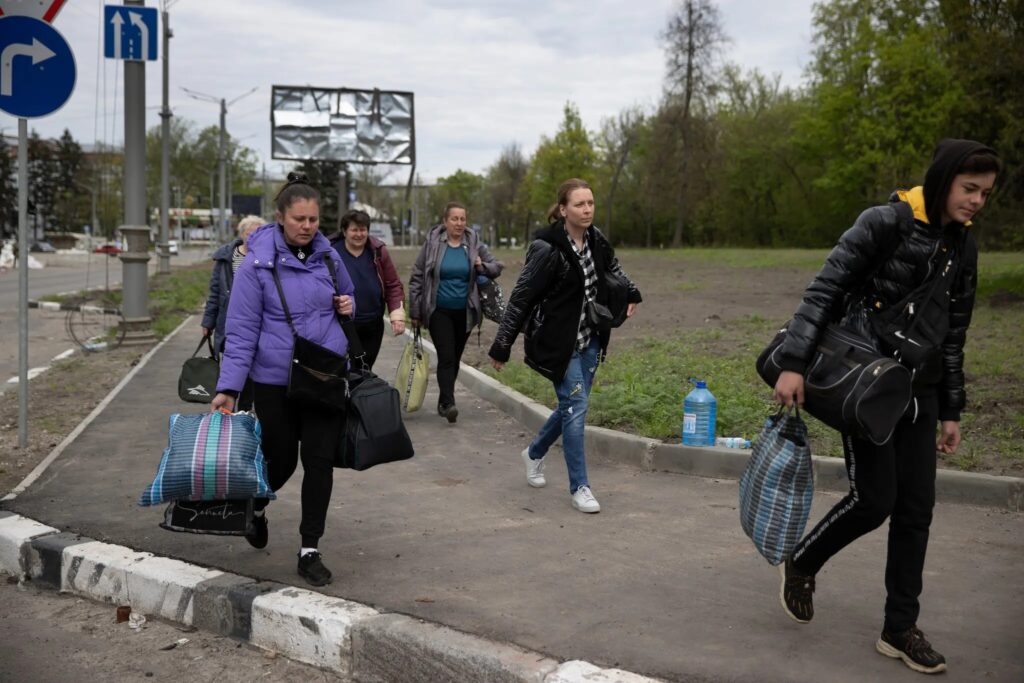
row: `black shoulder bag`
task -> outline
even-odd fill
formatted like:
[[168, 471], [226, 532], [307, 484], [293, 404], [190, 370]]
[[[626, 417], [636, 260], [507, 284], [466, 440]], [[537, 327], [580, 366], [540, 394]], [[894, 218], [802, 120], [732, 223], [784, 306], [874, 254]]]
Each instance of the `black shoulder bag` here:
[[[898, 303], [882, 311], [872, 310], [868, 315], [872, 328], [890, 353], [882, 353], [874, 340], [836, 323], [829, 324], [822, 332], [817, 346], [805, 373], [805, 410], [835, 430], [857, 434], [877, 445], [887, 443], [912, 398], [912, 382], [914, 373], [942, 341], [948, 328], [949, 287], [956, 271], [952, 255], [948, 255], [932, 278], [923, 283]], [[789, 326], [787, 322], [755, 362], [758, 373], [769, 386], [774, 387], [782, 371], [780, 350]]]
[[[373, 373], [365, 364], [365, 353], [351, 317], [338, 315], [338, 319], [347, 339], [352, 360], [359, 362], [347, 373], [348, 393], [345, 414], [342, 424], [342, 432], [334, 458], [334, 467], [362, 471], [379, 464], [410, 459], [414, 454], [414, 448], [403, 421], [399, 393], [393, 386]], [[333, 262], [328, 257], [327, 264], [337, 293], [337, 278]]]
[[[285, 317], [292, 332], [294, 344], [287, 388], [287, 398], [319, 409], [341, 413], [347, 408], [348, 400], [347, 357], [317, 344], [299, 335], [294, 324], [275, 265], [271, 271], [281, 302]], [[334, 275], [333, 262], [328, 256], [326, 260], [333, 279]]]

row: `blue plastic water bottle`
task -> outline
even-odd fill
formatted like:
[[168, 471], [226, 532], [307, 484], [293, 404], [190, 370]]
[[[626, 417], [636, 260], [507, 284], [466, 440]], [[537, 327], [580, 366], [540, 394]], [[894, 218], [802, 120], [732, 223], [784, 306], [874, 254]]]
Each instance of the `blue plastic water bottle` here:
[[692, 380], [696, 386], [684, 399], [684, 412], [682, 428], [682, 444], [690, 446], [713, 446], [715, 442], [715, 428], [717, 408], [717, 402], [714, 396], [708, 389], [705, 381], [697, 380]]

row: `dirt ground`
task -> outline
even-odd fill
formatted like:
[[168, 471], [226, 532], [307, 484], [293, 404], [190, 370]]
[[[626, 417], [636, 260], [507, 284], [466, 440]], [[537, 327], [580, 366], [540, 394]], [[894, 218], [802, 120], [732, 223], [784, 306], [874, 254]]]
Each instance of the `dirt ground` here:
[[[626, 325], [616, 331], [612, 343], [612, 354], [628, 348], [630, 342], [647, 337], [671, 337], [696, 328], [713, 326], [750, 315], [759, 315], [772, 323], [786, 321], [817, 267], [737, 269], [701, 260], [699, 254], [655, 251], [630, 251], [619, 254], [624, 269], [638, 285], [645, 299], [637, 315]], [[85, 355], [78, 353], [30, 382], [29, 449], [17, 449], [17, 389], [12, 387], [0, 397], [0, 494], [16, 485], [90, 412], [148, 349], [135, 347]], [[488, 365], [487, 352], [497, 326], [485, 321], [479, 339], [474, 331], [467, 345], [463, 361], [479, 368]], [[503, 250], [496, 254], [506, 267], [499, 281], [507, 296], [523, 265], [524, 252]], [[403, 281], [407, 282], [417, 250], [396, 248], [391, 252]], [[1006, 469], [1000, 464], [981, 460], [971, 468], [975, 471], [1002, 473]], [[513, 358], [522, 358], [521, 348], [513, 352]]]
[[208, 681], [223, 683], [247, 683], [257, 680], [293, 683], [308, 683], [346, 680], [337, 675], [263, 651], [233, 639], [190, 628], [183, 628], [150, 615], [139, 629], [131, 629], [128, 622], [116, 623], [116, 605], [100, 603], [19, 584], [11, 577], [0, 575], [0, 596], [5, 608], [0, 613], [0, 681], [26, 682], [87, 680], [93, 683]]

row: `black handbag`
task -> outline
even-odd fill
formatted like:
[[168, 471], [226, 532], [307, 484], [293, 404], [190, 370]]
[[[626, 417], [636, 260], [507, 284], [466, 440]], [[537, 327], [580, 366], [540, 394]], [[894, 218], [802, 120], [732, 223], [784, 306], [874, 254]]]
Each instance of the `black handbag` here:
[[586, 302], [586, 313], [587, 319], [591, 326], [599, 330], [605, 330], [620, 327], [627, 318], [629, 286], [628, 280], [621, 273], [606, 270], [602, 277], [605, 287], [607, 306], [593, 299]]
[[345, 418], [345, 427], [335, 459], [335, 466], [361, 471], [380, 464], [410, 459], [414, 454], [414, 449], [409, 435], [403, 423], [399, 394], [393, 386], [368, 370], [356, 370], [351, 373], [351, 385], [348, 409]]
[[[203, 336], [191, 357], [183, 363], [178, 382], [178, 395], [184, 402], [208, 403], [214, 398], [219, 375], [219, 362], [211, 340], [211, 333]], [[210, 357], [196, 357], [205, 343], [209, 349]]]
[[[339, 354], [299, 335], [294, 325], [275, 266], [271, 271], [282, 305], [285, 317], [292, 332], [294, 343], [286, 395], [288, 399], [324, 410], [336, 412], [344, 411], [348, 403], [347, 357]], [[333, 278], [334, 274], [333, 263], [328, 256], [326, 262]]]
[[[893, 358], [881, 355], [871, 341], [836, 324], [830, 324], [823, 330], [817, 347], [804, 375], [804, 409], [830, 427], [845, 433], [853, 432], [877, 445], [882, 445], [888, 441], [912, 398], [912, 376], [910, 371]], [[757, 372], [769, 386], [774, 387], [782, 370], [780, 350], [789, 328], [788, 322], [759, 356], [756, 363]]]

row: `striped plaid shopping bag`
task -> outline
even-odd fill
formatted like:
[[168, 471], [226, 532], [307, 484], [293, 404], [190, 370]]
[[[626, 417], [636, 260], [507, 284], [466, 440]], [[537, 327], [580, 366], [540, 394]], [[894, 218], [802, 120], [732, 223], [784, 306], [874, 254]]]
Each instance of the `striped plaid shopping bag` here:
[[743, 530], [770, 564], [778, 565], [787, 558], [802, 536], [810, 512], [813, 496], [813, 470], [806, 425], [797, 412], [793, 415], [783, 410], [767, 419], [763, 428], [753, 445], [753, 452], [739, 483], [740, 520]]
[[163, 454], [156, 476], [140, 497], [138, 505], [146, 506], [177, 500], [200, 501], [257, 498], [276, 498], [268, 485], [266, 464], [261, 448], [261, 429], [257, 418], [249, 413], [206, 412], [193, 414], [174, 414], [170, 416], [168, 445]]

